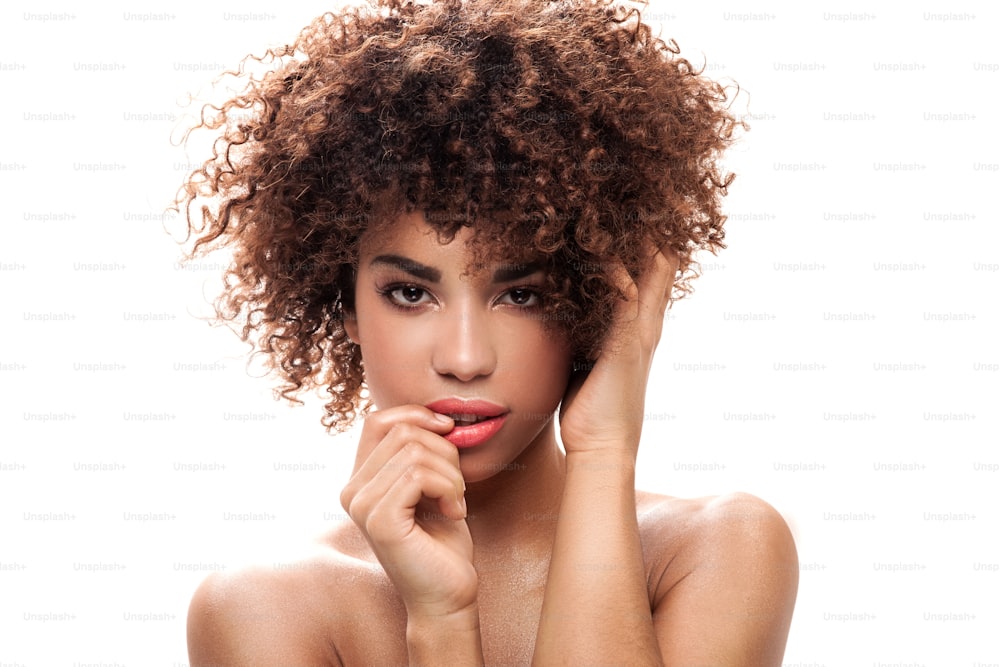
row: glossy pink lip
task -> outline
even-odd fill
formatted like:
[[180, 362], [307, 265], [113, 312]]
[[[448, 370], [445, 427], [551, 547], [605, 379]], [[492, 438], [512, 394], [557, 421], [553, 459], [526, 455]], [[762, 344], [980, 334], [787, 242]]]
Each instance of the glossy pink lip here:
[[459, 448], [470, 448], [486, 442], [501, 428], [506, 419], [508, 411], [502, 407], [484, 400], [476, 399], [466, 400], [454, 398], [449, 398], [428, 403], [426, 407], [440, 414], [468, 414], [490, 418], [478, 423], [466, 426], [456, 426], [444, 437]]

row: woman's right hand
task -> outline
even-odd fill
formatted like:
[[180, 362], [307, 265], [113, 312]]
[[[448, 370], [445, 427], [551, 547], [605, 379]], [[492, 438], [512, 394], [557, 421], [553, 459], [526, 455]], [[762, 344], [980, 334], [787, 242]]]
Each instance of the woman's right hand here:
[[470, 532], [465, 520], [464, 480], [460, 470], [458, 448], [441, 436], [452, 430], [454, 423], [423, 406], [406, 405], [373, 412], [365, 419], [352, 477], [341, 493], [341, 503], [365, 537], [402, 598], [410, 617], [433, 618], [454, 614], [474, 607], [477, 601], [478, 578], [472, 562], [473, 546]]

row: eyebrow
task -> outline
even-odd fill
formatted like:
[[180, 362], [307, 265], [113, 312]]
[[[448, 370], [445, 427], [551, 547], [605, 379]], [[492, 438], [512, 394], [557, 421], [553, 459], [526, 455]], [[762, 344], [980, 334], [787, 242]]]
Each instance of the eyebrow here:
[[496, 283], [508, 282], [524, 278], [542, 270], [542, 264], [539, 262], [526, 262], [524, 263], [512, 263], [500, 265], [494, 273], [493, 280]]
[[[440, 270], [420, 263], [414, 260], [400, 255], [390, 254], [377, 255], [371, 262], [369, 266], [383, 265], [402, 271], [421, 279], [433, 283], [439, 283], [442, 275]], [[493, 282], [498, 283], [507, 282], [526, 277], [542, 269], [541, 262], [528, 262], [524, 263], [512, 263], [500, 265], [493, 274]]]
[[439, 282], [441, 278], [441, 274], [440, 270], [419, 263], [414, 260], [398, 255], [391, 254], [377, 255], [370, 263], [371, 267], [382, 265], [405, 272], [424, 280], [435, 283]]

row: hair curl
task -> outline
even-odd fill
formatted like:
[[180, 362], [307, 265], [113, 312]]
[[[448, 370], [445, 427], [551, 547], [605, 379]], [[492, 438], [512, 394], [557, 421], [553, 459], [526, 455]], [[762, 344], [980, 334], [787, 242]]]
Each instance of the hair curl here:
[[[372, 0], [370, 5], [322, 15], [304, 29], [293, 44], [245, 58], [238, 73], [248, 80], [242, 92], [220, 106], [205, 105], [198, 127], [218, 131], [211, 157], [187, 176], [176, 201], [186, 214], [192, 257], [226, 245], [235, 253], [215, 308], [218, 320], [242, 322], [242, 339], [251, 341], [283, 382], [276, 393], [294, 402], [301, 390], [324, 387], [332, 397], [322, 422], [329, 429], [343, 430], [371, 407], [362, 398], [364, 371], [359, 347], [347, 337], [342, 320], [353, 308], [353, 281], [361, 235], [405, 211], [421, 210], [445, 242], [462, 227], [474, 227], [472, 246], [479, 261], [528, 257], [547, 266], [551, 290], [545, 300], [545, 320], [569, 337], [579, 360], [593, 359], [604, 339], [618, 293], [608, 277], [611, 263], [622, 263], [634, 277], [642, 272], [644, 243], [672, 249], [681, 258], [672, 298], [684, 297], [697, 273], [693, 252], [725, 248], [721, 199], [734, 175], [721, 173], [716, 161], [743, 124], [728, 113], [726, 91], [679, 56], [677, 43], [656, 38], [637, 10], [615, 5], [612, 0], [448, 0], [417, 4], [395, 0]], [[269, 68], [260, 77], [243, 72], [248, 60]]]

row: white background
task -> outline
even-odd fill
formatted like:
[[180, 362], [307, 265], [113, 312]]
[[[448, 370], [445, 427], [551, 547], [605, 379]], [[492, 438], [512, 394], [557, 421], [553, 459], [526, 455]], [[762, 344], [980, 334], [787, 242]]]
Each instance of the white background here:
[[[996, 94], [1000, 81], [996, 9], [983, 2], [792, 5], [765, 1], [746, 7], [735, 3], [653, 4], [648, 13], [695, 63], [707, 58], [710, 75], [735, 79], [744, 91], [736, 105], [753, 127], [727, 161], [739, 175], [727, 200], [729, 249], [707, 261], [693, 298], [674, 307], [658, 353], [640, 457], [640, 487], [683, 497], [749, 490], [780, 509], [795, 532], [803, 571], [785, 665], [998, 665], [998, 427], [997, 295], [1000, 284], [996, 199], [1000, 167]], [[332, 438], [320, 427], [317, 401], [297, 410], [271, 399], [269, 381], [247, 377], [244, 347], [231, 332], [202, 322], [223, 258], [181, 269], [163, 214], [194, 156], [169, 144], [186, 93], [210, 94], [204, 84], [249, 52], [288, 42], [325, 4], [247, 2], [223, 10], [198, 3], [77, 9], [72, 4], [12, 5], [0, 12], [0, 220], [0, 424], [0, 665], [186, 665], [184, 622], [189, 596], [207, 571], [251, 560], [280, 566], [329, 523], [344, 518], [337, 499], [353, 459], [353, 435]], [[257, 522], [230, 519], [246, 512], [268, 517]], [[282, 464], [303, 464], [301, 472], [278, 471]]]

